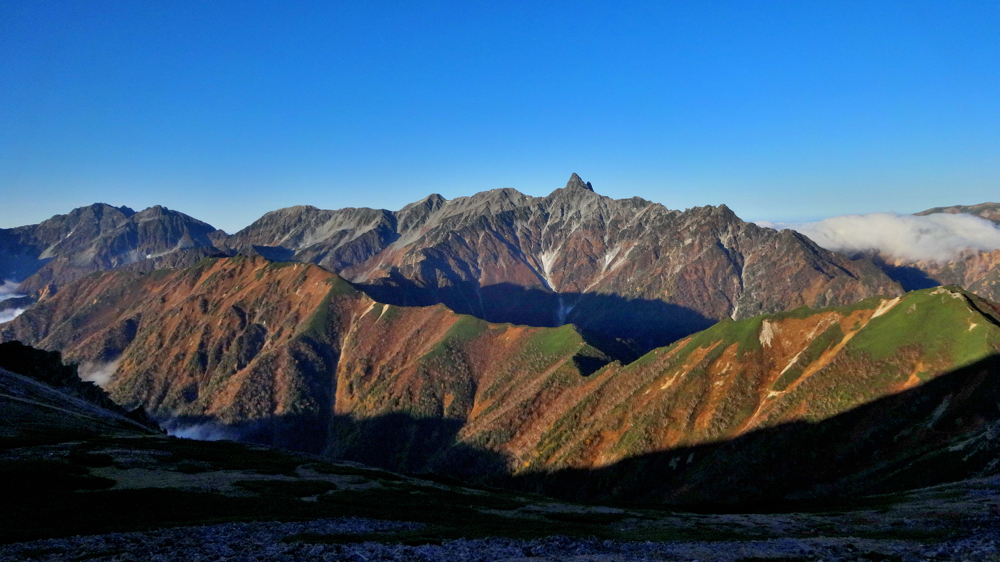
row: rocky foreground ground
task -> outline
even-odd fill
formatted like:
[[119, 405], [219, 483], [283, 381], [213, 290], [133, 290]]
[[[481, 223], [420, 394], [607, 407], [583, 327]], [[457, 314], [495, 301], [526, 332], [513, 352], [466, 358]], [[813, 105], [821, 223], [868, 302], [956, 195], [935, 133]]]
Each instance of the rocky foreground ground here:
[[558, 537], [531, 540], [493, 539], [429, 541], [426, 545], [378, 542], [377, 534], [419, 529], [421, 524], [354, 518], [341, 518], [299, 522], [233, 523], [171, 528], [145, 532], [119, 533], [43, 540], [0, 546], [0, 560], [60, 561], [65, 560], [123, 561], [284, 561], [317, 560], [340, 561], [552, 561], [714, 560], [725, 561], [780, 560], [841, 561], [858, 560], [920, 561], [925, 560], [1000, 560], [1000, 528], [985, 523], [968, 538], [946, 540], [932, 544], [902, 540], [851, 538], [790, 538], [744, 541], [678, 542], [634, 542]]
[[[407, 475], [263, 447], [230, 442], [201, 442], [141, 432], [132, 421], [12, 374], [0, 388], [0, 408], [7, 423], [0, 425], [0, 560], [194, 561], [235, 560], [399, 560], [412, 561], [455, 560], [716, 560], [749, 562], [755, 560], [1000, 560], [1000, 476], [989, 476], [899, 492], [837, 500], [721, 506], [695, 513], [662, 506], [583, 504], [509, 490], [466, 486], [436, 475]], [[978, 450], [972, 442], [963, 449], [968, 455]]]

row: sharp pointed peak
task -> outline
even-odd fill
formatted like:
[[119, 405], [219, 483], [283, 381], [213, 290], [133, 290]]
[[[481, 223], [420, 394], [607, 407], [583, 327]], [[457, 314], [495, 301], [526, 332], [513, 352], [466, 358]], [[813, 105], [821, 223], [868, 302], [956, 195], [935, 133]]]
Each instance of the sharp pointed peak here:
[[580, 178], [578, 174], [574, 172], [567, 183], [565, 188], [578, 188], [585, 189], [589, 191], [593, 192], [594, 190], [590, 182], [585, 182]]

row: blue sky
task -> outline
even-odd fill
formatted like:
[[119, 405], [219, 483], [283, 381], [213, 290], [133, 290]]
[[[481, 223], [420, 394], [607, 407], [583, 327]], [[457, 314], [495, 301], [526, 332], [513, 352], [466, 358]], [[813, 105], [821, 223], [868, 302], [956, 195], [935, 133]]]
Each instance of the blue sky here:
[[747, 220], [806, 220], [841, 214], [880, 211], [912, 212], [933, 206], [1000, 200], [1000, 2], [546, 2], [293, 2], [146, 2], [6, 0], [0, 4], [0, 228], [28, 224], [97, 201], [140, 208], [160, 203], [234, 232], [270, 210], [300, 203], [325, 208], [365, 206], [395, 209], [435, 191], [449, 198], [510, 186], [532, 195], [546, 195], [576, 171], [599, 192], [616, 198], [638, 196], [675, 208], [725, 203]]

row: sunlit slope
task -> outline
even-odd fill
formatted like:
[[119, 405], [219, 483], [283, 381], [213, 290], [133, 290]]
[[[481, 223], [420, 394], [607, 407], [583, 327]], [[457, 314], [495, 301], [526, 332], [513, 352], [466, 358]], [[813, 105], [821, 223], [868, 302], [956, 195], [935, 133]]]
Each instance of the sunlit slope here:
[[[473, 417], [502, 424], [539, 415], [539, 409], [609, 360], [600, 350], [588, 345], [572, 325], [553, 329], [494, 324], [452, 312], [445, 307], [394, 307], [375, 302], [333, 274], [310, 264], [272, 264], [260, 258], [209, 259], [187, 270], [144, 273], [121, 270], [90, 276], [43, 300], [0, 332], [4, 340], [16, 340], [63, 352], [65, 359], [82, 363], [85, 374], [90, 367], [114, 372], [106, 389], [122, 404], [142, 404], [154, 416], [200, 423], [211, 421], [233, 426], [237, 436], [310, 450], [347, 450], [356, 432], [344, 428], [343, 419], [365, 419], [397, 413], [411, 419], [443, 419], [462, 424]], [[458, 439], [499, 449], [507, 443], [495, 435], [496, 425], [487, 422], [482, 430]], [[327, 434], [333, 428], [339, 439], [327, 447]], [[441, 443], [454, 446], [454, 430]]]
[[122, 270], [92, 275], [61, 290], [57, 295], [43, 300], [4, 332], [4, 339], [18, 339], [50, 349], [62, 350], [67, 360], [81, 362], [83, 375], [93, 366], [115, 372], [107, 388], [118, 402], [144, 404], [153, 414], [208, 415], [227, 413], [248, 417], [269, 415], [297, 408], [316, 408], [309, 391], [311, 381], [305, 371], [312, 359], [307, 342], [292, 341], [338, 280], [318, 268], [274, 266], [262, 260], [204, 260], [198, 266], [177, 272], [161, 271], [145, 274]]
[[797, 310], [736, 321], [728, 320], [625, 365], [615, 362], [572, 327], [540, 328], [490, 323], [437, 306], [399, 307], [376, 302], [332, 273], [308, 264], [272, 264], [260, 258], [211, 259], [186, 270], [145, 273], [121, 270], [92, 275], [43, 300], [0, 331], [0, 336], [63, 352], [65, 358], [114, 372], [107, 387], [114, 398], [127, 405], [142, 405], [156, 417], [184, 424], [221, 423], [232, 437], [294, 448], [410, 472], [436, 471], [470, 478], [604, 467], [642, 455], [730, 440], [751, 432], [799, 421], [819, 422], [904, 391], [996, 353], [1000, 345], [995, 306], [955, 288], [935, 288], [895, 298], [872, 298], [848, 307]]
[[1000, 337], [994, 306], [956, 288], [938, 288], [910, 293], [896, 299], [869, 299], [853, 306], [815, 310], [803, 308], [788, 313], [720, 323], [668, 347], [655, 350], [627, 366], [610, 365], [586, 381], [591, 390], [540, 438], [534, 463], [553, 467], [606, 465], [633, 455], [734, 438], [749, 431], [797, 420], [820, 421], [884, 396], [910, 389], [930, 379], [998, 352]]

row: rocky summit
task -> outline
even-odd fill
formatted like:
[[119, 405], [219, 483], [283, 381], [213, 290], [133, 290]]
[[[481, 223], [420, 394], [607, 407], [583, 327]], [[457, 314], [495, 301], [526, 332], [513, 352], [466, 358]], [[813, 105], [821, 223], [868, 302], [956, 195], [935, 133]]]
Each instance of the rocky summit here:
[[600, 195], [574, 173], [566, 185], [545, 197], [530, 197], [508, 187], [450, 200], [434, 195], [395, 212], [369, 209], [320, 210], [313, 207], [293, 207], [272, 212], [227, 240], [228, 247], [274, 259], [313, 262], [339, 274], [380, 301], [400, 305], [446, 304], [451, 309], [491, 321], [549, 327], [570, 323], [603, 336], [632, 340], [642, 352], [700, 330], [723, 318], [742, 318], [799, 307], [842, 305], [875, 295], [898, 296], [902, 289], [868, 260], [853, 261], [823, 249], [792, 231], [779, 232], [742, 221], [724, 205], [677, 211], [637, 198], [616, 200]]
[[58, 215], [39, 224], [0, 230], [0, 279], [20, 282], [20, 292], [38, 295], [50, 285], [57, 286], [96, 271], [106, 270], [141, 261], [163, 264], [190, 264], [218, 249], [214, 245], [224, 239], [225, 233], [184, 214], [158, 206], [136, 212], [127, 207], [115, 207], [100, 203], [76, 209], [65, 215]]

